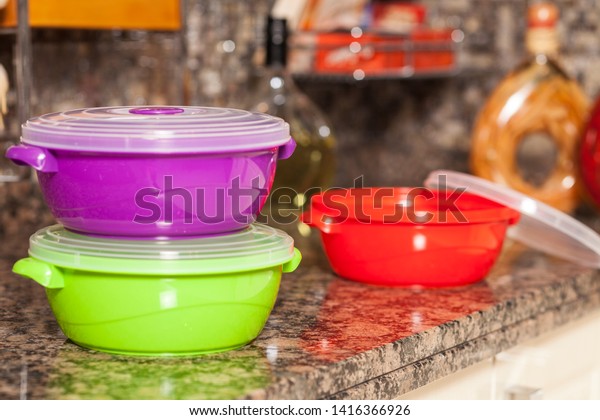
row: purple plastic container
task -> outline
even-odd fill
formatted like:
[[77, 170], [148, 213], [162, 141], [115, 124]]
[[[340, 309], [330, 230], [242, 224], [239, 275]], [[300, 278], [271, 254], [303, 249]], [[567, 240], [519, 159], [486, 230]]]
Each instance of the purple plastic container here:
[[277, 160], [289, 157], [294, 152], [295, 142], [290, 137], [288, 124], [276, 117], [233, 109], [198, 107], [111, 107], [83, 109], [45, 115], [32, 119], [23, 125], [22, 144], [10, 147], [6, 154], [13, 162], [36, 169], [41, 189], [47, 203], [57, 220], [67, 228], [81, 233], [104, 236], [171, 238], [225, 233], [241, 229], [254, 222], [267, 198], [274, 178]]

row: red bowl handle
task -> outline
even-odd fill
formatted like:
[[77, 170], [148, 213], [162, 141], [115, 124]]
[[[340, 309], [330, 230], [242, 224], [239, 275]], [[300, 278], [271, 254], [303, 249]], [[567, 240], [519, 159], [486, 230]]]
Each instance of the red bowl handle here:
[[521, 216], [520, 212], [516, 211], [517, 210], [509, 209], [512, 210], [514, 212], [508, 221], [509, 226], [512, 225], [514, 225], [518, 223], [521, 217]]
[[320, 230], [320, 231], [328, 234], [332, 234], [339, 233], [341, 229], [341, 223], [333, 221], [330, 217], [319, 211], [313, 208], [301, 214], [301, 221], [305, 224]]

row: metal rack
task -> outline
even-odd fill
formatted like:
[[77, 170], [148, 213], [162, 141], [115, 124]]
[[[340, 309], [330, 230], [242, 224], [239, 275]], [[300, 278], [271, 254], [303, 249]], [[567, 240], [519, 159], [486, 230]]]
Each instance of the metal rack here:
[[[452, 33], [452, 38], [447, 40], [413, 40], [408, 36], [371, 33], [368, 35], [376, 35], [383, 36], [383, 40], [375, 42], [358, 37], [345, 42], [317, 45], [315, 41], [320, 33], [296, 33], [291, 44], [291, 62], [301, 63], [297, 66], [291, 65], [291, 72], [297, 80], [343, 82], [351, 83], [372, 80], [421, 79], [452, 77], [459, 74], [458, 57], [459, 48], [464, 36], [462, 30], [456, 29]], [[318, 69], [316, 63], [318, 59], [318, 55], [339, 53], [348, 57], [357, 57], [368, 49], [373, 53], [391, 56], [395, 54], [402, 57], [400, 61], [375, 70], [359, 64], [354, 68], [340, 69]], [[437, 67], [433, 65], [428, 68], [419, 67], [415, 60], [419, 55], [428, 54], [433, 54], [437, 52], [449, 54], [453, 57], [452, 63]]]
[[[16, 37], [14, 54], [16, 89], [16, 110], [18, 120], [20, 125], [30, 117], [31, 91], [31, 65], [32, 61], [31, 48], [31, 32], [29, 22], [29, 0], [20, 0], [16, 2], [17, 12], [17, 26], [14, 28], [0, 28], [0, 36], [12, 35]], [[21, 180], [27, 176], [27, 169], [23, 168], [19, 168], [12, 166], [2, 166], [0, 173], [0, 182], [13, 182]], [[4, 151], [2, 148], [0, 159], [4, 165], [8, 163], [4, 157]]]
[[31, 83], [31, 67], [32, 63], [31, 44], [31, 32], [29, 22], [29, 0], [18, 0], [17, 16], [18, 22], [16, 32], [17, 32], [16, 47], [16, 56], [17, 110], [18, 119], [20, 123], [24, 122], [30, 117]]

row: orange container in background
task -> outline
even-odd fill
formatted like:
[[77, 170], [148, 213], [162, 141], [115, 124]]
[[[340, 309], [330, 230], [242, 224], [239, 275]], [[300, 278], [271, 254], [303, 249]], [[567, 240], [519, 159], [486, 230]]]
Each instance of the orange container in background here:
[[432, 29], [418, 28], [410, 34], [410, 39], [414, 42], [413, 62], [412, 64], [416, 72], [422, 70], [426, 71], [443, 70], [453, 67], [455, 63], [455, 54], [451, 47], [453, 42], [452, 37], [453, 29]]
[[350, 74], [358, 69], [364, 71], [366, 75], [381, 75], [406, 72], [411, 73], [453, 70], [455, 63], [455, 44], [452, 38], [453, 29], [440, 29], [418, 28], [409, 35], [366, 33], [355, 36], [348, 32], [317, 33], [314, 38], [314, 67], [312, 71], [323, 74]]
[[379, 73], [404, 67], [405, 55], [402, 49], [404, 40], [401, 36], [386, 36], [371, 34], [365, 34], [356, 39], [349, 33], [321, 33], [316, 36], [316, 48], [314, 70], [323, 73], [351, 73], [358, 68], [368, 73]]

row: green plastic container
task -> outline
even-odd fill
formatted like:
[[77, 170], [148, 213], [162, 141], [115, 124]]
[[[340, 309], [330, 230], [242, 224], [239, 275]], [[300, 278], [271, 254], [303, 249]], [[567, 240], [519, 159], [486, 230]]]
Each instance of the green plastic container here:
[[67, 337], [81, 346], [110, 353], [158, 356], [190, 355], [223, 351], [240, 347], [256, 338], [264, 326], [276, 300], [282, 272], [292, 272], [298, 265], [302, 257], [288, 235], [271, 227], [255, 224], [241, 232], [225, 236], [171, 241], [144, 241], [95, 238], [72, 233], [58, 225], [40, 230], [30, 238], [29, 258], [20, 259], [13, 267], [14, 272], [34, 280], [46, 288], [48, 300], [60, 326]]

